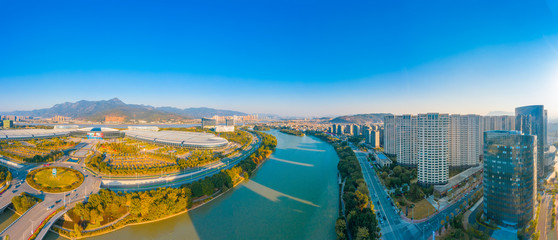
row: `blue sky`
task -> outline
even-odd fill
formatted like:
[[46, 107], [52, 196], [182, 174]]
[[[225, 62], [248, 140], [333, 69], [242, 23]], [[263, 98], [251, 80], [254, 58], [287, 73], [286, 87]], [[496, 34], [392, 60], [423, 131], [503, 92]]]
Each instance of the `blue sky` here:
[[0, 111], [24, 110], [48, 107], [66, 101], [109, 99], [116, 96], [125, 102], [159, 106], [196, 107], [203, 106], [236, 110], [252, 113], [273, 113], [292, 116], [317, 116], [376, 112], [415, 113], [428, 111], [484, 114], [492, 110], [512, 111], [515, 106], [544, 103], [552, 116], [558, 117], [558, 0], [538, 1], [359, 1], [182, 1], [59, 1], [53, 2], [0, 0], [0, 81], [2, 101]]

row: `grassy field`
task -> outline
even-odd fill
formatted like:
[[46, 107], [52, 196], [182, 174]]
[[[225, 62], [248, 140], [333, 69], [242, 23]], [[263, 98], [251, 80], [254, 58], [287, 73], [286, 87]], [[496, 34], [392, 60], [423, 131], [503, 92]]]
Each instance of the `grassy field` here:
[[[422, 200], [416, 203], [415, 204], [414, 215], [414, 219], [422, 219], [427, 217], [435, 212], [435, 208], [425, 199], [422, 199]], [[413, 217], [413, 213], [412, 209], [409, 209], [407, 216], [409, 218]]]
[[53, 176], [51, 167], [47, 169], [44, 169], [36, 173], [33, 179], [36, 183], [43, 187], [50, 188], [60, 187], [61, 188], [68, 186], [75, 182], [79, 180], [79, 177], [75, 174], [82, 174], [74, 170], [66, 168], [57, 168], [57, 173], [56, 177]]

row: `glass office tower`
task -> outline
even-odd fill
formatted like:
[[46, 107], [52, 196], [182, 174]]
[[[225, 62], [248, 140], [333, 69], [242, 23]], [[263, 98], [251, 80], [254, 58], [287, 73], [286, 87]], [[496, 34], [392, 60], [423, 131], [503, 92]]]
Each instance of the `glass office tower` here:
[[484, 213], [487, 218], [493, 220], [502, 225], [520, 228], [526, 225], [533, 217], [536, 198], [536, 160], [537, 155], [536, 140], [537, 137], [532, 135], [525, 135], [518, 131], [488, 131], [484, 133], [484, 177], [483, 181], [484, 189]]
[[543, 105], [533, 105], [527, 106], [519, 107], [515, 109], [515, 114], [516, 118], [515, 123], [515, 130], [520, 131], [524, 134], [529, 135], [533, 135], [537, 137], [536, 145], [538, 154], [536, 161], [537, 175], [540, 178], [545, 176], [544, 165], [544, 148], [546, 145], [546, 128], [547, 122], [546, 112]]

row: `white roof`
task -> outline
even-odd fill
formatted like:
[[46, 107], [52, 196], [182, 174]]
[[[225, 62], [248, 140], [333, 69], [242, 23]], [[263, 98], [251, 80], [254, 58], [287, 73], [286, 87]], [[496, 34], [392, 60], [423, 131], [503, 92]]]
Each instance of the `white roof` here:
[[178, 131], [159, 131], [137, 130], [124, 130], [126, 136], [147, 141], [175, 144], [195, 145], [205, 147], [219, 147], [228, 144], [228, 142], [226, 139], [207, 133], [194, 132]]
[[0, 130], [0, 139], [5, 139], [26, 138], [49, 137], [49, 136], [53, 137], [66, 135], [70, 133], [70, 129], [10, 129], [8, 130]]

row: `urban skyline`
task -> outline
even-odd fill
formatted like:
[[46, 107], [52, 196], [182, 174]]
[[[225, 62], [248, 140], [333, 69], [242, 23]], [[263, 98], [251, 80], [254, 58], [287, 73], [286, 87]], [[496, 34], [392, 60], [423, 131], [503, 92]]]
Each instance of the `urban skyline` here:
[[[0, 112], [44, 108], [67, 101], [111, 99], [117, 97], [128, 103], [181, 107], [208, 107], [241, 111], [249, 113], [271, 113], [287, 116], [312, 117], [381, 112], [400, 114], [404, 113], [435, 112], [454, 114], [486, 114], [491, 111], [513, 112], [514, 106], [542, 104], [548, 107], [551, 120], [557, 118], [558, 73], [555, 67], [558, 62], [558, 4], [554, 1], [519, 3], [502, 2], [418, 3], [404, 1], [398, 5], [358, 2], [342, 5], [331, 2], [316, 4], [289, 2], [279, 4], [248, 2], [217, 5], [197, 3], [139, 4], [131, 12], [119, 11], [127, 6], [112, 3], [110, 9], [79, 2], [64, 5], [37, 3], [37, 8], [29, 9], [19, 2], [4, 3], [0, 16], [0, 21], [8, 23], [0, 26], [5, 37], [0, 40], [0, 82], [5, 90], [2, 94], [5, 98], [18, 100], [0, 106]], [[142, 18], [146, 14], [154, 15], [148, 20]], [[102, 17], [93, 19], [92, 12]], [[17, 13], [26, 10], [28, 15]]]

